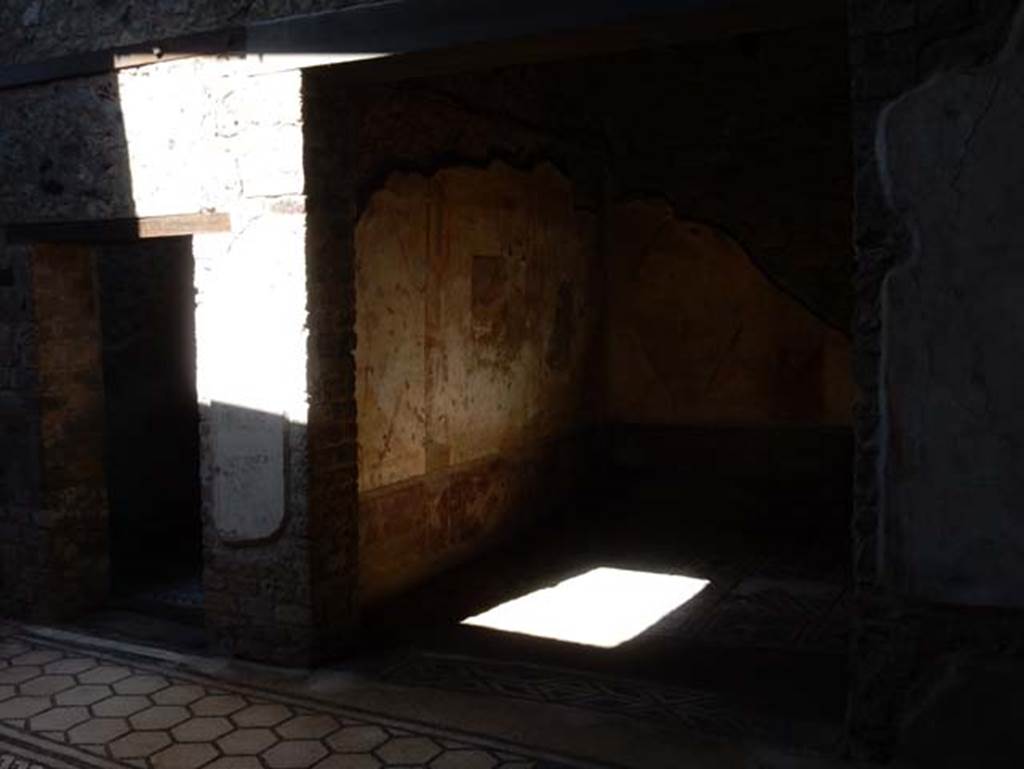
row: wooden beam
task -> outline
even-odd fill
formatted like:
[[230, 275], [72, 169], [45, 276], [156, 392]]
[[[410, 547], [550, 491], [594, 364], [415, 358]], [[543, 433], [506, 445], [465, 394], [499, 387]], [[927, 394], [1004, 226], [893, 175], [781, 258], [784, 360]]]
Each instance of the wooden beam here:
[[129, 242], [144, 239], [188, 236], [200, 233], [228, 232], [231, 228], [230, 217], [225, 213], [202, 213], [138, 218], [129, 218], [89, 221], [59, 221], [10, 224], [6, 226], [7, 241], [13, 243], [74, 243], [91, 244]]
[[[305, 57], [299, 67], [314, 65], [319, 55], [326, 65], [349, 56], [356, 63], [372, 56], [371, 66], [382, 59], [462, 47], [473, 47], [549, 38], [548, 47], [562, 45], [562, 53], [571, 56], [579, 43], [584, 54], [588, 45], [580, 36], [596, 32], [603, 42], [593, 48], [663, 43], [668, 38], [702, 37], [714, 28], [739, 31], [845, 18], [845, 0], [515, 0], [384, 0], [316, 14], [256, 22], [246, 25], [35, 62], [0, 67], [0, 90], [56, 80], [100, 74], [174, 59], [201, 56], [233, 56], [264, 60], [291, 55]], [[617, 26], [624, 35], [620, 42], [609, 41]]]

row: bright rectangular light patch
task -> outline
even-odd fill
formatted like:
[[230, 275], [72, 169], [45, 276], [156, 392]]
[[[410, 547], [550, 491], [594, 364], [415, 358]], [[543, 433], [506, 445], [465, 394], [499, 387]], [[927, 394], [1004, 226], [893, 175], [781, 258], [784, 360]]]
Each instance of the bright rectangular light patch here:
[[599, 567], [549, 588], [542, 589], [507, 602], [478, 615], [464, 619], [464, 624], [606, 648], [613, 648], [635, 637], [696, 595], [707, 585], [709, 581], [684, 576]]

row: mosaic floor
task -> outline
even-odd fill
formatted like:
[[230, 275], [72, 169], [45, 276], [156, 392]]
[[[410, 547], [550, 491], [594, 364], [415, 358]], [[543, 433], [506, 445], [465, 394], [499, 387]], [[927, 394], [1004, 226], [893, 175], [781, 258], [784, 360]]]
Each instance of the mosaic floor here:
[[534, 753], [530, 749], [320, 702], [220, 681], [128, 656], [39, 638], [13, 627], [0, 625], [0, 769], [112, 769], [117, 766], [138, 769], [371, 769], [380, 767], [436, 769], [564, 769], [589, 765]]
[[[392, 654], [366, 673], [394, 683], [581, 708], [731, 738], [735, 736], [829, 751], [841, 738], [846, 698], [845, 670], [850, 638], [851, 604], [841, 513], [804, 516], [779, 527], [770, 516], [756, 517], [764, 506], [758, 495], [741, 488], [723, 494], [717, 488], [698, 500], [718, 516], [709, 522], [694, 518], [679, 501], [610, 500], [605, 511], [587, 509], [587, 515], [548, 520], [519, 540], [438, 578], [397, 605], [381, 622], [393, 621], [394, 635], [382, 638], [380, 648], [392, 642]], [[459, 625], [459, 620], [600, 565], [708, 579], [709, 583], [699, 594], [617, 649], [602, 650]], [[825, 504], [813, 511], [831, 512]]]

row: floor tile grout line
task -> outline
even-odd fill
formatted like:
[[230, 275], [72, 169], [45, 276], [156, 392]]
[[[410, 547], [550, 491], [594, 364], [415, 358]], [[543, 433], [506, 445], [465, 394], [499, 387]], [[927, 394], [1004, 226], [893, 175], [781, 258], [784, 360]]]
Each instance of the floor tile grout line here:
[[3, 740], [8, 740], [12, 743], [22, 745], [24, 750], [41, 752], [51, 758], [90, 769], [131, 769], [127, 765], [113, 760], [106, 756], [101, 757], [76, 747], [54, 742], [41, 737], [37, 737], [33, 732], [16, 729], [0, 722], [0, 746], [4, 745]]
[[124, 665], [133, 665], [149, 673], [169, 677], [174, 677], [211, 688], [228, 690], [240, 695], [278, 701], [282, 704], [314, 710], [320, 708], [344, 717], [399, 729], [424, 731], [428, 737], [440, 737], [475, 743], [488, 748], [522, 754], [524, 758], [558, 762], [574, 769], [623, 769], [613, 764], [600, 764], [575, 756], [560, 754], [465, 730], [454, 730], [414, 719], [400, 718], [349, 705], [342, 706], [314, 697], [289, 694], [274, 690], [217, 679], [206, 674], [175, 667], [173, 672], [159, 667], [157, 663], [140, 653], [125, 653], [108, 649], [81, 641], [62, 640], [58, 641], [24, 628], [10, 637], [65, 653], [68, 647], [78, 650], [87, 650], [98, 659], [106, 657], [106, 661]]

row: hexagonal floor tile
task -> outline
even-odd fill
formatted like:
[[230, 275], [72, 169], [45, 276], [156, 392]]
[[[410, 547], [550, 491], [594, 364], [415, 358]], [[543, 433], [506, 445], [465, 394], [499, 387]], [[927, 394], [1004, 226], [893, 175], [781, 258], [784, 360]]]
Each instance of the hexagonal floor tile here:
[[0, 658], [7, 660], [24, 653], [29, 650], [29, 646], [20, 641], [10, 640], [0, 641]]
[[90, 658], [67, 658], [54, 662], [50, 663], [45, 666], [45, 672], [53, 674], [77, 675], [98, 666], [96, 661]]
[[68, 732], [69, 741], [78, 744], [106, 744], [121, 736], [130, 730], [126, 720], [118, 718], [93, 718], [76, 726]]
[[189, 718], [191, 714], [182, 706], [152, 706], [133, 715], [129, 719], [133, 727], [137, 729], [168, 729], [181, 723]]
[[250, 756], [227, 756], [219, 759], [208, 765], [205, 769], [262, 769], [262, 765], [257, 758]]
[[29, 665], [38, 666], [45, 665], [63, 658], [63, 654], [59, 652], [46, 650], [33, 650], [12, 658], [11, 661], [13, 665]]
[[390, 764], [419, 764], [428, 762], [441, 752], [441, 747], [426, 737], [400, 737], [391, 739], [376, 751], [378, 757]]
[[160, 691], [152, 695], [153, 702], [157, 704], [166, 705], [187, 705], [192, 703], [199, 699], [205, 694], [205, 690], [200, 686], [196, 685], [174, 684], [168, 688]]
[[315, 765], [314, 769], [378, 769], [381, 765], [380, 761], [370, 755], [337, 754], [329, 756], [319, 763]]
[[110, 746], [111, 753], [116, 758], [142, 758], [147, 757], [163, 749], [171, 743], [171, 737], [164, 731], [149, 731], [145, 732], [133, 732], [114, 741]]
[[434, 760], [430, 765], [431, 769], [493, 769], [497, 763], [496, 759], [485, 752], [477, 750], [456, 750], [446, 752]]
[[37, 696], [49, 696], [68, 689], [77, 685], [75, 679], [67, 675], [43, 675], [32, 679], [20, 685], [19, 689], [22, 694]]
[[30, 719], [29, 728], [34, 731], [65, 731], [88, 719], [90, 715], [87, 708], [79, 706], [72, 707], [57, 707], [49, 709]]
[[35, 666], [12, 666], [0, 671], [0, 684], [20, 684], [42, 674], [42, 668]]
[[387, 733], [378, 726], [366, 725], [364, 726], [354, 726], [346, 727], [326, 739], [327, 744], [335, 750], [342, 753], [351, 752], [369, 752], [384, 743], [388, 738]]
[[131, 670], [124, 667], [106, 665], [102, 665], [77, 675], [77, 679], [84, 684], [111, 684], [124, 679], [131, 675]]
[[150, 706], [150, 700], [140, 695], [114, 695], [97, 703], [92, 706], [93, 715], [107, 717], [128, 717]]
[[195, 744], [174, 745], [150, 757], [150, 761], [154, 769], [194, 769], [207, 763], [217, 756], [217, 752], [211, 745], [202, 743], [193, 743]]
[[153, 693], [169, 686], [169, 682], [161, 676], [151, 675], [134, 674], [117, 682], [113, 686], [114, 690], [120, 694], [146, 695]]
[[111, 695], [111, 691], [109, 687], [104, 685], [81, 685], [60, 693], [55, 698], [57, 703], [63, 705], [91, 705]]
[[228, 755], [255, 755], [263, 751], [278, 740], [277, 736], [267, 728], [240, 728], [216, 741], [218, 746], [222, 752]]
[[276, 730], [281, 736], [290, 739], [318, 739], [327, 735], [339, 728], [338, 722], [332, 717], [328, 715], [303, 715], [294, 718], [278, 726]]
[[291, 710], [282, 705], [267, 703], [261, 703], [252, 705], [232, 715], [231, 719], [241, 727], [269, 727], [274, 726], [288, 719], [292, 714]]
[[190, 707], [193, 713], [198, 716], [227, 716], [240, 710], [246, 706], [245, 700], [235, 695], [210, 695], [193, 703]]
[[233, 725], [226, 719], [222, 717], [195, 717], [174, 728], [171, 733], [178, 742], [207, 742], [215, 740], [233, 729]]
[[272, 769], [304, 769], [311, 766], [327, 755], [327, 751], [320, 742], [311, 740], [291, 740], [281, 742], [261, 754], [264, 761]]
[[24, 719], [37, 715], [51, 706], [49, 698], [28, 696], [17, 696], [0, 703], [0, 720], [9, 719]]

